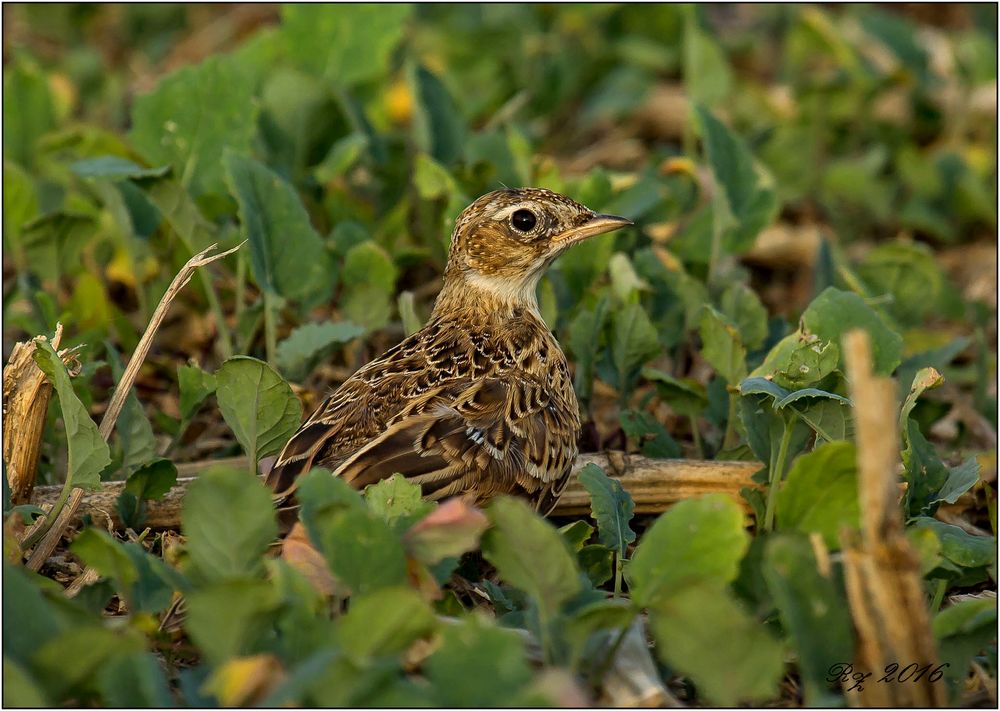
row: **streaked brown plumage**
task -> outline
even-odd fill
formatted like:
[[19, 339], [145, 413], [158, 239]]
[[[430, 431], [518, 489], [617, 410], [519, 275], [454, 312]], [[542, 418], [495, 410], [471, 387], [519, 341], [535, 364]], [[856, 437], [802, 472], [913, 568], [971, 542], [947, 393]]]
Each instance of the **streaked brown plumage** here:
[[443, 286], [428, 324], [349, 377], [307, 420], [282, 451], [267, 480], [282, 501], [293, 492], [297, 475], [315, 466], [326, 467], [358, 489], [399, 472], [421, 486], [425, 496], [436, 500], [459, 494], [481, 503], [499, 494], [515, 494], [529, 499], [545, 514], [552, 508], [568, 477], [576, 452], [581, 423], [565, 355], [539, 315], [535, 292], [540, 275], [557, 256], [577, 241], [630, 224], [626, 219], [596, 213], [562, 195], [540, 189], [506, 189], [484, 195], [463, 211], [456, 222]]

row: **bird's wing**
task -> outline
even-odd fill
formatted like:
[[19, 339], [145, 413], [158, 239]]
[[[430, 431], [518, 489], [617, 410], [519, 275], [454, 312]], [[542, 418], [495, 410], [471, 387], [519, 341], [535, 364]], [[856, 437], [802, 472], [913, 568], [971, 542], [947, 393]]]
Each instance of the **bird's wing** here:
[[441, 389], [422, 410], [403, 417], [344, 461], [335, 472], [358, 489], [398, 473], [420, 486], [425, 497], [435, 500], [458, 494], [474, 495], [480, 501], [502, 493], [524, 494], [546, 506], [558, 496], [576, 453], [575, 431], [572, 424], [577, 413], [570, 403], [562, 402], [541, 382], [524, 375], [460, 381]]

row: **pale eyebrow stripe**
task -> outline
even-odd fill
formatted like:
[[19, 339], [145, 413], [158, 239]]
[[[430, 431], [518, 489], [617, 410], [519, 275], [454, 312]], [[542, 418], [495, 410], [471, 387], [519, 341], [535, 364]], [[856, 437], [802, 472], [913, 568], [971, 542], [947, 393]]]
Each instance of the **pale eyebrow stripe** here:
[[531, 207], [533, 203], [529, 202], [523, 202], [512, 205], [510, 205], [501, 209], [493, 215], [491, 219], [498, 221], [506, 220], [512, 213], [519, 209]]

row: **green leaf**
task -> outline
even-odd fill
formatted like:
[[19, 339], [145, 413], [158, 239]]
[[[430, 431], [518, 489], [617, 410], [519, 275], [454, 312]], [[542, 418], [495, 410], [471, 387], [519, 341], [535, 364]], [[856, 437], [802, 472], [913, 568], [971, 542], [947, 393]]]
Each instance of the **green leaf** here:
[[720, 586], [705, 583], [681, 589], [658, 601], [650, 616], [650, 623], [657, 642], [656, 651], [663, 661], [690, 678], [709, 703], [721, 706], [734, 706], [739, 702], [760, 701], [777, 695], [779, 682], [784, 672], [784, 649], [757, 620], [749, 616]]
[[158, 459], [134, 471], [128, 478], [124, 489], [140, 500], [156, 500], [161, 498], [175, 485], [177, 477], [177, 468], [169, 459]]
[[401, 653], [418, 639], [425, 636], [434, 629], [436, 622], [433, 612], [417, 591], [407, 588], [387, 587], [352, 600], [349, 613], [338, 621], [336, 639], [348, 654], [360, 660], [366, 660], [371, 657]]
[[695, 113], [701, 132], [707, 158], [716, 182], [721, 189], [727, 206], [732, 216], [738, 220], [749, 213], [757, 192], [758, 178], [754, 168], [753, 158], [745, 143], [703, 106], [695, 106]]
[[934, 254], [927, 245], [917, 242], [893, 242], [879, 245], [866, 254], [858, 269], [858, 274], [872, 289], [874, 294], [888, 294], [893, 297], [886, 310], [903, 324], [918, 325], [939, 305], [945, 283], [943, 275], [934, 258]]
[[196, 198], [206, 194], [225, 194], [222, 159], [225, 149], [248, 153], [256, 129], [257, 109], [253, 98], [254, 86], [253, 77], [235, 60], [225, 55], [213, 56], [198, 65], [185, 67], [163, 78], [153, 91], [135, 99], [132, 112], [132, 128], [129, 134], [131, 142], [151, 165], [169, 164], [183, 187], [187, 188]]
[[637, 440], [643, 455], [652, 458], [679, 458], [683, 455], [680, 447], [662, 424], [652, 415], [644, 411], [629, 409], [622, 412], [620, 422], [623, 430], [627, 437]]
[[249, 472], [218, 465], [205, 471], [190, 485], [184, 499], [181, 520], [192, 567], [202, 579], [212, 581], [235, 579], [259, 573], [262, 569], [262, 556], [278, 533], [270, 492], [258, 478]]
[[496, 568], [505, 582], [527, 593], [539, 607], [546, 618], [550, 619], [562, 604], [580, 590], [579, 572], [575, 560], [564, 540], [554, 528], [519, 499], [502, 497], [495, 500], [486, 511], [492, 525], [483, 538], [483, 554]]
[[[946, 488], [950, 474], [949, 470], [939, 458], [932, 444], [926, 440], [920, 430], [918, 423], [912, 420], [907, 420], [906, 435], [908, 446], [901, 455], [905, 466], [904, 478], [909, 482], [906, 493], [907, 507], [911, 515], [931, 512], [936, 508], [935, 503], [940, 500], [939, 492]], [[961, 471], [954, 483], [958, 484], [964, 473]]]
[[931, 627], [936, 640], [941, 640], [950, 636], [969, 633], [985, 625], [995, 627], [997, 616], [997, 604], [995, 598], [983, 598], [962, 600], [940, 611], [934, 618]]
[[246, 356], [237, 356], [224, 362], [217, 372], [217, 395], [220, 411], [254, 464], [262, 457], [278, 452], [299, 426], [302, 413], [302, 406], [285, 381], [266, 363]]
[[813, 334], [805, 334], [798, 331], [784, 338], [770, 350], [763, 363], [753, 371], [752, 376], [770, 376], [776, 384], [792, 390], [809, 386], [822, 380], [840, 365], [840, 348], [834, 341], [823, 341]]
[[404, 585], [407, 579], [405, 552], [399, 536], [383, 519], [364, 508], [338, 509], [334, 507], [313, 517], [307, 526], [311, 537], [325, 557], [332, 573], [356, 595], [364, 595], [381, 588]]
[[558, 529], [564, 539], [573, 551], [579, 552], [593, 534], [595, 528], [582, 519], [571, 522]]
[[706, 303], [703, 309], [699, 324], [699, 329], [702, 342], [702, 355], [730, 385], [735, 385], [747, 376], [746, 362], [746, 351], [737, 328], [726, 320], [724, 316]]
[[689, 378], [679, 379], [657, 369], [647, 367], [642, 369], [641, 376], [655, 384], [659, 395], [674, 411], [683, 416], [696, 417], [703, 413], [708, 406], [708, 399], [705, 387], [697, 381]]
[[316, 180], [325, 184], [347, 173], [350, 168], [357, 163], [369, 145], [368, 137], [362, 133], [352, 133], [340, 139], [333, 144], [326, 156], [315, 169]]
[[148, 168], [141, 166], [130, 160], [112, 155], [108, 155], [78, 161], [70, 165], [70, 169], [73, 173], [82, 178], [93, 178], [115, 180], [164, 177], [170, 170], [170, 166], [166, 165], [153, 168]]
[[[273, 613], [278, 604], [275, 588], [263, 580], [250, 580], [237, 578], [228, 582], [217, 583], [208, 587], [200, 588], [188, 594], [186, 598], [187, 605], [184, 626], [189, 636], [211, 666], [217, 667], [236, 656], [242, 656], [261, 651], [260, 641], [270, 630], [273, 620]], [[257, 552], [258, 562], [261, 555]]]
[[996, 540], [994, 536], [973, 536], [957, 526], [951, 525], [926, 516], [921, 516], [913, 519], [910, 525], [919, 529], [927, 529], [933, 531], [941, 543], [941, 555], [960, 567], [969, 568], [984, 566], [995, 564], [996, 558]]
[[734, 282], [722, 293], [720, 309], [725, 318], [737, 327], [743, 342], [750, 351], [759, 348], [764, 342], [767, 336], [767, 325], [768, 313], [755, 292], [747, 286], [738, 282]]
[[613, 314], [613, 340], [611, 344], [611, 355], [618, 379], [619, 390], [628, 391], [640, 368], [643, 364], [658, 354], [661, 350], [656, 330], [642, 306], [638, 303], [631, 303]]
[[858, 294], [828, 287], [813, 301], [802, 315], [802, 325], [822, 340], [840, 343], [843, 334], [855, 328], [865, 329], [871, 339], [874, 371], [876, 375], [889, 375], [901, 363], [902, 339]]
[[343, 288], [341, 307], [345, 315], [352, 321], [372, 330], [380, 328], [387, 324], [392, 312], [392, 305], [398, 271], [390, 256], [382, 247], [371, 241], [367, 241], [350, 248], [345, 256], [342, 272]]
[[333, 264], [297, 193], [289, 183], [262, 163], [234, 152], [227, 152], [223, 157], [228, 185], [239, 205], [240, 218], [250, 243], [251, 265], [255, 280], [261, 288], [290, 300], [320, 301], [326, 298], [333, 283]]
[[622, 252], [617, 252], [612, 255], [608, 265], [608, 271], [611, 281], [612, 290], [621, 303], [628, 303], [633, 300], [633, 295], [651, 290], [650, 285], [641, 277], [637, 273], [628, 256]]
[[32, 178], [19, 165], [6, 159], [3, 163], [2, 204], [2, 235], [6, 247], [12, 248], [15, 254], [19, 253], [21, 235], [24, 226], [38, 216], [39, 204], [37, 192]]
[[364, 496], [369, 510], [382, 518], [396, 531], [403, 531], [435, 508], [435, 504], [422, 498], [421, 487], [408, 481], [405, 477], [398, 473], [365, 488]]
[[744, 514], [737, 503], [720, 493], [682, 501], [660, 516], [644, 534], [625, 570], [633, 598], [640, 606], [649, 607], [689, 586], [707, 584], [722, 587], [736, 578], [740, 561], [749, 544], [749, 538], [744, 528]]
[[960, 496], [970, 489], [979, 481], [980, 465], [976, 457], [970, 457], [959, 465], [948, 469], [948, 477], [944, 484], [938, 492], [931, 504], [942, 502], [951, 504], [956, 502]]
[[832, 550], [840, 550], [839, 532], [843, 528], [856, 529], [860, 527], [856, 454], [855, 446], [849, 442], [826, 443], [815, 450], [796, 459], [777, 495], [776, 515], [779, 529], [796, 530], [806, 533], [816, 532], [822, 535], [827, 546]]
[[684, 32], [684, 84], [691, 101], [702, 104], [711, 105], [726, 98], [729, 93], [732, 81], [731, 72], [724, 53], [720, 46], [707, 32], [703, 31], [696, 20], [695, 12], [692, 8], [687, 14]]
[[330, 322], [314, 323], [306, 323], [298, 327], [286, 338], [277, 345], [277, 364], [282, 373], [295, 382], [305, 377], [318, 360], [330, 354], [336, 345], [346, 343], [364, 334], [365, 330], [362, 326], [347, 321], [335, 323]]
[[508, 699], [531, 679], [531, 671], [527, 664], [524, 643], [513, 631], [497, 628], [482, 614], [470, 614], [456, 624], [444, 626], [441, 632], [441, 645], [424, 664], [424, 674], [430, 682], [438, 704], [444, 707], [488, 707], [497, 705], [499, 700]]
[[610, 301], [607, 296], [601, 296], [593, 310], [585, 309], [580, 310], [569, 326], [569, 339], [567, 344], [576, 362], [574, 382], [575, 390], [581, 402], [586, 406], [589, 402], [593, 384], [595, 361], [602, 344], [602, 338]]
[[618, 480], [609, 478], [600, 467], [592, 463], [584, 467], [578, 475], [580, 482], [589, 493], [591, 500], [591, 513], [598, 526], [599, 538], [602, 544], [616, 551], [623, 559], [628, 544], [636, 541], [636, 534], [631, 528], [629, 524], [634, 514], [634, 502]]
[[4, 654], [2, 667], [3, 689], [2, 703], [4, 707], [38, 708], [54, 706], [47, 699], [43, 689], [22, 666], [16, 663]]
[[450, 172], [443, 166], [425, 153], [420, 152], [415, 158], [413, 172], [413, 182], [419, 196], [424, 200], [446, 199], [458, 192], [458, 186]]
[[407, 336], [411, 335], [421, 329], [423, 325], [423, 321], [416, 313], [414, 292], [407, 290], [403, 290], [399, 295], [397, 299], [397, 306], [403, 326], [405, 332]]
[[388, 72], [391, 55], [402, 36], [412, 8], [406, 4], [395, 4], [382, 7], [370, 4], [336, 6], [288, 4], [282, 8], [282, 33], [290, 55], [299, 65], [332, 81], [338, 86], [345, 87], [378, 78]]
[[315, 541], [321, 519], [339, 511], [347, 509], [365, 509], [365, 505], [361, 494], [340, 478], [335, 476], [325, 468], [317, 467], [310, 470], [298, 478], [296, 496], [301, 507], [301, 518]]
[[917, 371], [913, 377], [909, 392], [902, 405], [899, 417], [900, 430], [904, 441], [904, 449], [909, 449], [908, 430], [908, 419], [918, 399], [925, 391], [939, 386], [944, 382], [944, 378], [934, 367], [925, 367]]
[[100, 472], [111, 462], [109, 447], [101, 436], [97, 427], [75, 393], [67, 368], [47, 340], [35, 339], [37, 347], [33, 357], [39, 367], [53, 384], [58, 397], [68, 444], [68, 462], [66, 480], [66, 487], [78, 487], [88, 490], [100, 489]]
[[180, 365], [177, 369], [177, 374], [179, 390], [179, 407], [182, 422], [187, 422], [192, 419], [206, 399], [217, 390], [217, 381], [215, 375], [207, 372], [194, 365]]
[[175, 704], [163, 669], [157, 657], [150, 651], [118, 657], [99, 671], [98, 684], [104, 702], [108, 707], [125, 708], [138, 708], [169, 707]]
[[847, 604], [834, 582], [820, 573], [809, 541], [803, 536], [779, 535], [768, 540], [762, 573], [780, 614], [783, 626], [790, 634], [792, 644], [798, 653], [800, 670], [805, 682], [806, 704], [813, 707], [830, 705], [836, 700], [826, 679], [833, 664], [853, 657], [853, 644], [850, 617]]
[[463, 155], [466, 139], [466, 129], [461, 112], [441, 79], [422, 65], [413, 65], [408, 73], [408, 77], [415, 104], [413, 127], [414, 141], [419, 148], [444, 166], [453, 166]]
[[71, 627], [58, 636], [39, 647], [34, 657], [32, 665], [37, 677], [44, 681], [46, 690], [53, 698], [60, 698], [87, 687], [102, 669], [119, 658], [141, 652], [144, 646], [143, 638], [131, 630], [115, 631], [103, 626], [83, 624]]
[[34, 164], [38, 139], [56, 126], [54, 102], [47, 78], [38, 65], [23, 54], [15, 53], [13, 61], [3, 69], [3, 102], [10, 107], [17, 107], [17, 111], [7, 113], [3, 125], [3, 144], [5, 156], [30, 169]]

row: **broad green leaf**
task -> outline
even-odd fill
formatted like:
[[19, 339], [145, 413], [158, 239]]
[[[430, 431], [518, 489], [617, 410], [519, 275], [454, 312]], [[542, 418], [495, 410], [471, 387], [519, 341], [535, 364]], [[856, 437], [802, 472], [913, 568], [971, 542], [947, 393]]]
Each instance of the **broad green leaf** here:
[[519, 499], [502, 497], [495, 500], [486, 511], [492, 526], [483, 537], [483, 554], [494, 565], [505, 582], [527, 593], [549, 620], [562, 604], [580, 590], [579, 572], [574, 558], [564, 540], [554, 528]]
[[361, 493], [349, 486], [343, 479], [336, 477], [326, 468], [316, 467], [301, 475], [297, 480], [296, 497], [301, 507], [301, 518], [315, 541], [321, 518], [346, 509], [364, 509], [365, 505]]
[[961, 495], [970, 489], [979, 481], [980, 465], [976, 457], [970, 457], [957, 466], [949, 468], [948, 478], [938, 492], [932, 503], [955, 503]]
[[803, 388], [792, 392], [774, 403], [775, 409], [783, 409], [804, 399], [816, 398], [833, 400], [843, 405], [850, 406], [852, 405], [851, 401], [843, 396], [821, 390], [814, 388]]
[[[210, 666], [217, 667], [236, 656], [243, 656], [262, 651], [260, 644], [265, 635], [272, 634], [273, 613], [279, 603], [274, 587], [265, 581], [236, 578], [228, 582], [221, 582], [195, 590], [186, 596], [186, 613], [184, 626], [191, 640], [195, 643]], [[258, 562], [261, 555], [257, 552]]]
[[138, 469], [129, 476], [124, 489], [140, 500], [156, 500], [161, 498], [175, 485], [177, 477], [177, 468], [169, 459], [157, 459]]
[[889, 375], [900, 364], [902, 352], [902, 338], [857, 294], [828, 287], [813, 301], [802, 315], [802, 323], [809, 331], [825, 341], [840, 343], [842, 336], [851, 329], [862, 328], [867, 332], [871, 340], [874, 371], [876, 375]]
[[162, 666], [157, 656], [149, 651], [116, 658], [98, 673], [98, 685], [105, 704], [110, 707], [125, 708], [131, 707], [136, 708], [169, 707], [174, 705], [174, 700]]
[[926, 516], [919, 516], [912, 520], [911, 525], [919, 529], [928, 529], [934, 532], [941, 542], [941, 554], [946, 558], [961, 567], [970, 568], [995, 564], [996, 558], [996, 539], [992, 536], [973, 536], [957, 526], [951, 525]]
[[840, 348], [834, 341], [823, 341], [813, 334], [805, 334], [798, 331], [784, 338], [770, 350], [763, 363], [753, 371], [752, 376], [770, 376], [777, 385], [793, 390], [809, 386], [820, 381], [836, 369], [840, 363]]
[[614, 574], [614, 558], [612, 549], [600, 544], [587, 544], [577, 552], [577, 560], [579, 566], [595, 588], [600, 586], [612, 578]]
[[333, 264], [298, 195], [290, 184], [263, 164], [251, 158], [228, 151], [223, 157], [228, 185], [239, 205], [240, 218], [250, 243], [251, 265], [255, 280], [261, 288], [290, 300], [321, 301], [328, 294], [333, 282]]
[[224, 362], [217, 372], [217, 398], [222, 415], [253, 462], [279, 451], [298, 427], [301, 419], [302, 407], [286, 382], [266, 363], [246, 356], [237, 356]]
[[[218, 241], [218, 230], [215, 224], [207, 220], [192, 197], [179, 180], [169, 177], [137, 180], [136, 184], [141, 188], [146, 198], [154, 205], [176, 234], [187, 250], [192, 254], [208, 247]], [[222, 170], [220, 166], [219, 170], [220, 192], [222, 191]], [[221, 163], [221, 150], [219, 159]]]
[[404, 530], [430, 512], [435, 508], [435, 504], [422, 498], [421, 487], [408, 481], [403, 475], [397, 473], [365, 488], [364, 495], [369, 510], [384, 519], [396, 531]]
[[281, 31], [291, 57], [302, 66], [342, 87], [346, 87], [380, 77], [388, 71], [391, 54], [401, 38], [412, 9], [406, 4], [379, 5], [362, 3], [354, 5], [311, 5], [291, 4], [283, 6]]
[[345, 174], [352, 166], [356, 164], [370, 144], [367, 137], [364, 133], [352, 133], [340, 139], [333, 144], [326, 156], [315, 169], [315, 178], [322, 183], [327, 183]]
[[611, 285], [613, 291], [621, 303], [628, 303], [633, 300], [633, 294], [651, 290], [650, 285], [636, 273], [635, 269], [627, 254], [617, 252], [612, 255], [608, 265], [608, 272], [611, 279]]
[[387, 324], [392, 312], [392, 299], [398, 274], [398, 269], [387, 252], [373, 241], [367, 241], [350, 248], [347, 252], [342, 269], [343, 295], [341, 299], [341, 308], [348, 319], [371, 330], [381, 328]]
[[143, 167], [130, 160], [115, 155], [107, 155], [94, 158], [90, 158], [78, 161], [69, 166], [73, 173], [82, 178], [95, 178], [113, 180], [152, 178], [164, 177], [170, 170], [170, 166], [166, 165], [152, 168]]
[[659, 458], [663, 459], [678, 458], [682, 457], [682, 450], [660, 421], [646, 411], [629, 409], [622, 412], [620, 422], [623, 430], [627, 437], [637, 440], [643, 455], [652, 458]]
[[119, 658], [141, 652], [144, 647], [144, 640], [136, 631], [128, 628], [116, 631], [104, 626], [81, 624], [69, 628], [55, 638], [40, 646], [34, 656], [32, 665], [37, 677], [44, 681], [46, 690], [53, 698], [60, 698], [88, 686], [100, 671]]
[[45, 691], [23, 666], [16, 663], [5, 654], [2, 665], [3, 691], [2, 702], [4, 707], [37, 708], [54, 706], [46, 698]]
[[602, 344], [602, 336], [610, 302], [607, 296], [601, 296], [594, 309], [581, 309], [569, 326], [569, 339], [567, 344], [576, 364], [574, 382], [575, 390], [581, 402], [586, 406], [589, 402], [593, 384], [595, 361]]
[[995, 597], [964, 600], [952, 605], [939, 612], [932, 621], [932, 629], [936, 639], [943, 673], [954, 693], [961, 689], [960, 684], [968, 678], [971, 663], [974, 658], [988, 652], [996, 643], [997, 613]]
[[593, 534], [595, 528], [582, 519], [571, 522], [560, 528], [559, 532], [564, 538], [572, 550], [578, 552], [583, 547]]
[[[79, 255], [82, 248], [94, 234], [97, 222], [91, 215], [60, 210], [42, 215], [24, 226], [20, 236], [27, 268], [44, 281], [56, 282], [62, 275], [76, 272], [79, 267]], [[88, 273], [93, 280], [97, 278]]]
[[217, 383], [216, 376], [203, 370], [196, 365], [180, 365], [177, 369], [177, 373], [179, 392], [179, 407], [182, 422], [187, 422], [192, 419], [206, 399], [216, 391]]
[[[950, 473], [948, 469], [938, 456], [932, 444], [928, 442], [921, 432], [918, 423], [908, 418], [906, 422], [906, 440], [909, 446], [901, 453], [905, 469], [904, 476], [908, 483], [906, 494], [909, 513], [913, 515], [932, 512], [936, 508], [935, 503], [941, 499], [939, 492], [946, 488]], [[961, 471], [956, 483], [963, 477]]]
[[776, 517], [779, 529], [821, 533], [829, 549], [840, 550], [839, 534], [842, 528], [856, 529], [860, 526], [856, 454], [855, 444], [848, 442], [826, 443], [815, 450], [796, 459], [777, 495]]
[[277, 344], [277, 364], [282, 373], [292, 380], [297, 381], [307, 376], [309, 371], [318, 360], [328, 355], [336, 345], [346, 343], [364, 334], [365, 328], [349, 321], [339, 322], [306, 323], [294, 329], [288, 337]]
[[800, 670], [805, 682], [806, 704], [813, 707], [833, 704], [835, 698], [826, 679], [833, 664], [851, 658], [853, 653], [851, 622], [847, 604], [834, 582], [820, 573], [809, 541], [803, 536], [779, 535], [768, 540], [762, 573], [780, 614], [784, 628], [790, 633], [791, 641], [798, 654]]
[[386, 587], [353, 600], [348, 614], [337, 622], [337, 640], [346, 652], [356, 658], [363, 660], [377, 656], [401, 653], [418, 639], [426, 635], [434, 629], [436, 621], [430, 608], [417, 591], [408, 588]]
[[636, 534], [631, 528], [629, 523], [634, 515], [634, 503], [619, 481], [608, 477], [602, 469], [594, 464], [588, 464], [578, 475], [580, 482], [589, 493], [591, 500], [591, 514], [598, 525], [599, 538], [602, 544], [618, 552], [619, 557], [625, 557], [627, 545], [636, 540]]
[[[778, 692], [778, 684], [784, 673], [784, 648], [757, 620], [750, 616], [733, 600], [725, 589], [715, 584], [704, 583], [680, 589], [658, 601], [650, 616], [658, 656], [674, 669], [691, 678], [709, 703], [724, 706], [734, 706], [739, 702], [752, 702], [774, 697]], [[718, 673], [720, 668], [727, 669], [725, 674]]]
[[722, 293], [720, 309], [723, 315], [738, 328], [742, 341], [749, 350], [755, 350], [763, 344], [767, 336], [767, 325], [768, 313], [755, 292], [747, 286], [738, 282], [734, 282]]
[[736, 327], [727, 321], [725, 317], [709, 305], [705, 305], [700, 319], [699, 328], [702, 344], [702, 353], [704, 357], [726, 381], [729, 385], [735, 385], [747, 376], [746, 359], [746, 350]]
[[337, 509], [318, 513], [313, 517], [310, 525], [310, 536], [324, 555], [333, 575], [356, 595], [365, 595], [382, 588], [404, 585], [407, 579], [405, 552], [399, 536], [382, 518], [364, 508]]
[[420, 197], [426, 200], [446, 199], [457, 192], [458, 188], [454, 178], [446, 168], [425, 153], [417, 153], [414, 164], [413, 182]]
[[97, 427], [75, 393], [67, 368], [47, 340], [36, 339], [35, 362], [53, 384], [58, 398], [68, 444], [68, 462], [65, 486], [93, 490], [100, 489], [100, 473], [110, 462], [110, 452]]
[[456, 624], [444, 626], [441, 632], [441, 645], [425, 663], [423, 672], [431, 683], [438, 704], [445, 707], [462, 707], [494, 706], [509, 698], [531, 679], [531, 671], [527, 664], [524, 643], [513, 631], [499, 628], [481, 614], [470, 614]]
[[887, 294], [893, 296], [886, 309], [903, 324], [917, 325], [938, 306], [944, 286], [944, 276], [939, 268], [929, 247], [919, 242], [893, 242], [879, 245], [865, 255], [864, 259], [858, 267], [858, 274], [872, 289], [874, 295]]
[[259, 573], [262, 568], [262, 556], [278, 533], [270, 493], [256, 476], [246, 471], [217, 465], [203, 473], [190, 485], [184, 499], [181, 518], [182, 530], [187, 540], [187, 549], [192, 567], [203, 580], [216, 581], [237, 579]]
[[695, 111], [709, 165], [715, 179], [725, 198], [725, 202], [733, 218], [738, 221], [749, 212], [757, 192], [758, 178], [754, 168], [753, 158], [745, 143], [703, 106], [696, 106]]
[[17, 107], [17, 111], [8, 112], [3, 123], [3, 139], [4, 155], [25, 167], [32, 167], [35, 161], [38, 140], [44, 134], [56, 126], [56, 120], [53, 96], [47, 78], [38, 65], [24, 54], [16, 53], [9, 65], [5, 64], [3, 75], [3, 102], [9, 107]]
[[724, 99], [729, 94], [732, 81], [731, 72], [724, 53], [718, 43], [699, 26], [694, 7], [688, 9], [684, 32], [684, 84], [691, 101], [702, 104], [711, 105]]
[[188, 189], [196, 198], [206, 194], [224, 194], [222, 155], [226, 149], [241, 152], [249, 152], [256, 128], [257, 110], [253, 97], [253, 78], [248, 70], [230, 57], [219, 55], [210, 58], [197, 65], [184, 67], [162, 79], [153, 91], [136, 98], [132, 111], [131, 142], [151, 165], [169, 164], [183, 187]]
[[659, 353], [661, 349], [656, 330], [642, 306], [638, 303], [630, 303], [620, 310], [613, 312], [613, 340], [611, 344], [611, 355], [618, 379], [618, 386], [620, 390], [626, 391], [631, 389], [631, 384], [642, 365]]
[[15, 163], [6, 159], [3, 164], [2, 227], [2, 235], [6, 247], [14, 249], [15, 255], [20, 249], [20, 236], [24, 226], [35, 218], [39, 212], [39, 204], [37, 192], [31, 176]]
[[407, 290], [403, 290], [399, 295], [397, 299], [397, 306], [403, 326], [405, 332], [407, 336], [411, 335], [421, 329], [423, 325], [423, 321], [416, 313], [414, 292]]
[[655, 383], [659, 395], [674, 411], [683, 416], [696, 417], [702, 414], [708, 406], [708, 398], [704, 385], [693, 379], [688, 378], [680, 379], [654, 368], [647, 367], [642, 369], [641, 376]]
[[644, 534], [625, 570], [633, 598], [639, 606], [650, 607], [690, 586], [704, 584], [722, 587], [736, 578], [739, 563], [749, 544], [749, 538], [744, 528], [744, 514], [736, 502], [720, 493], [682, 501], [660, 516]]
[[[122, 468], [126, 473], [150, 463], [157, 457], [158, 447], [151, 425], [141, 404], [136, 396], [134, 389], [130, 388], [116, 425], [116, 429], [123, 453]], [[113, 344], [106, 343], [113, 377], [116, 382], [120, 382], [124, 372], [119, 355]]]
[[997, 604], [995, 598], [967, 599], [956, 603], [940, 611], [932, 621], [932, 630], [936, 639], [941, 640], [949, 636], [970, 632], [983, 625], [995, 626], [997, 614]]

